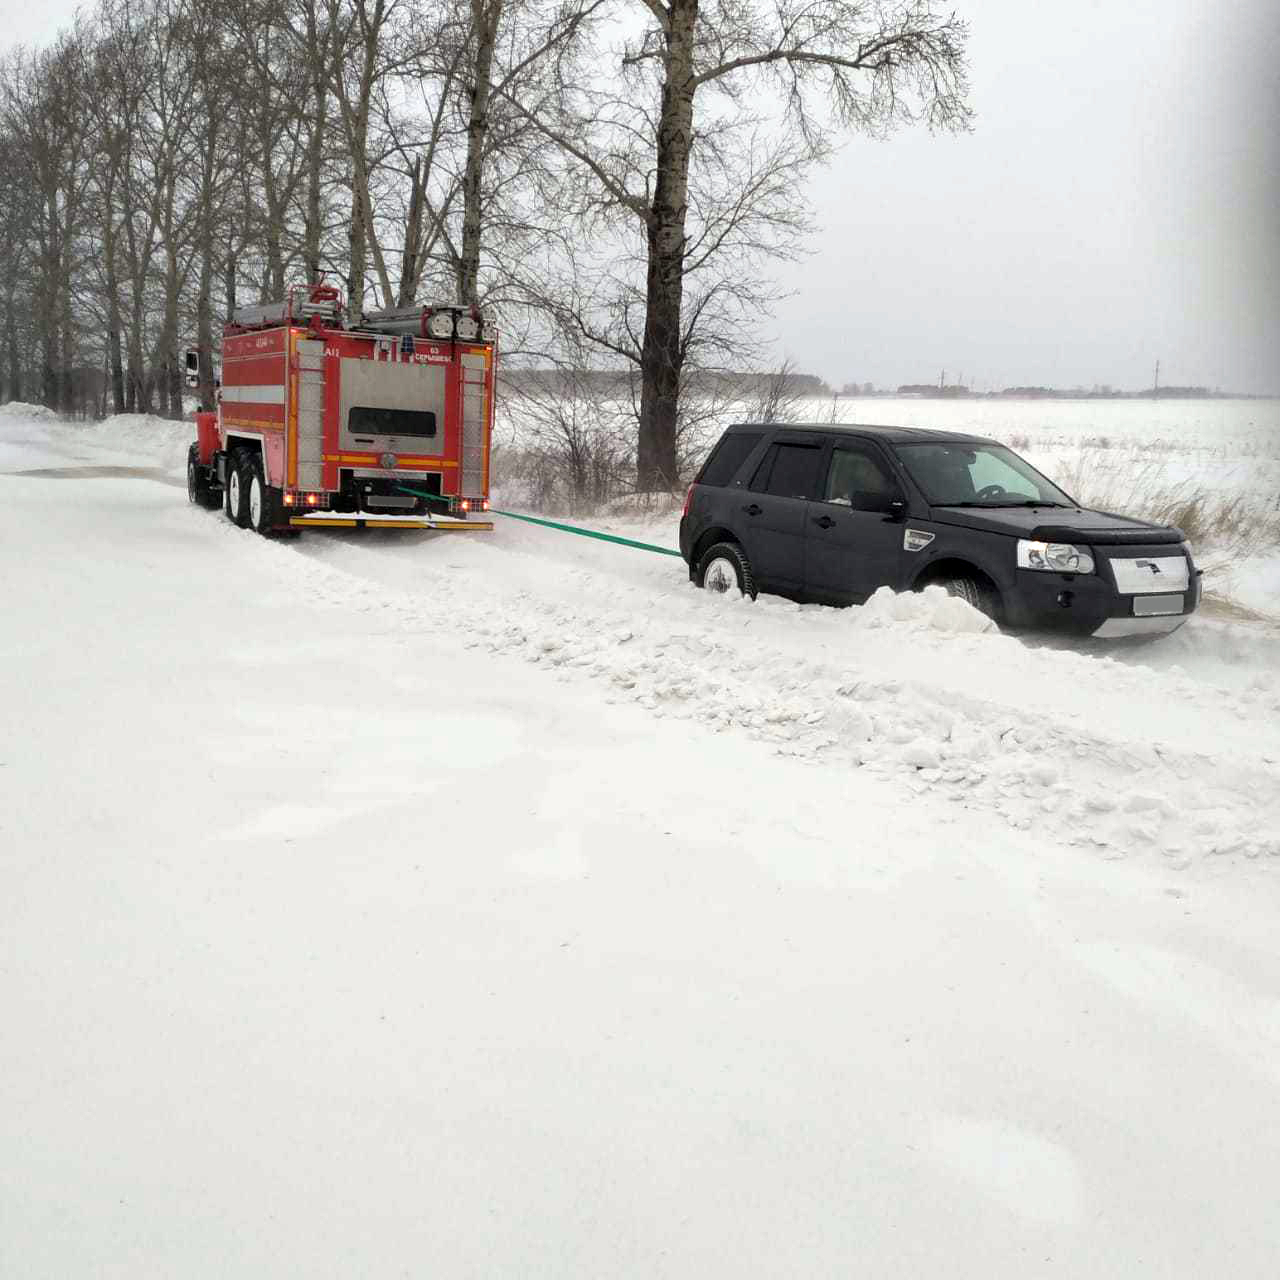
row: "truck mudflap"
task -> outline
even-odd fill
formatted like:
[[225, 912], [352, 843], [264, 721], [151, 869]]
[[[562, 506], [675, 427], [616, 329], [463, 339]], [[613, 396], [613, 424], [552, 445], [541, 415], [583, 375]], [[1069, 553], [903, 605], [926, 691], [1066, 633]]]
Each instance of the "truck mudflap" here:
[[362, 513], [349, 514], [324, 512], [290, 517], [288, 523], [290, 527], [309, 528], [373, 528], [380, 529], [429, 530], [445, 532], [475, 533], [492, 531], [495, 525], [490, 521], [457, 520], [444, 517], [377, 515]]

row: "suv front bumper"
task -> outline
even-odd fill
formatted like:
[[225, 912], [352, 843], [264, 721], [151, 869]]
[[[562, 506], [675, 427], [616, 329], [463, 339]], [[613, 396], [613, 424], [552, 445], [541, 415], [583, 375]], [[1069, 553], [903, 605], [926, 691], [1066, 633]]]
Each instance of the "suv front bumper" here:
[[[1184, 590], [1161, 592], [1126, 592], [1121, 590], [1109, 565], [1106, 548], [1093, 549], [1098, 568], [1094, 574], [1063, 574], [1017, 569], [1012, 589], [1004, 593], [1005, 619], [1012, 627], [1042, 628], [1105, 638], [1169, 633], [1179, 628], [1196, 611], [1201, 595], [1200, 573], [1188, 559], [1188, 583]], [[1149, 555], [1168, 555], [1170, 547], [1151, 548]], [[1143, 555], [1141, 548], [1124, 548], [1125, 556]]]

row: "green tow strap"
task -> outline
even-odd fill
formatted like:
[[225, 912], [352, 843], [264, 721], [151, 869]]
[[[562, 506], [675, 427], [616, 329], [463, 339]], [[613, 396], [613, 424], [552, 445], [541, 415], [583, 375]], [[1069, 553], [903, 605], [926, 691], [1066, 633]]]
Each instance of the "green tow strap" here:
[[660, 554], [680, 557], [682, 552], [631, 539], [513, 512], [492, 510], [489, 514], [496, 514], [561, 531]]
[[[498, 510], [490, 510], [489, 514], [502, 516], [586, 537], [660, 554], [681, 557], [680, 551], [622, 537], [523, 514]], [[402, 492], [448, 505], [449, 499], [401, 484], [396, 487]]]

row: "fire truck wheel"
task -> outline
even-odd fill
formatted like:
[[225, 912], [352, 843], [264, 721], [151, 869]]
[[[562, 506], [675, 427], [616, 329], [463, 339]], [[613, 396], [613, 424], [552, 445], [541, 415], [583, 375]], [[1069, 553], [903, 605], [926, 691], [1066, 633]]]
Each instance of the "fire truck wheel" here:
[[189, 501], [193, 504], [208, 508], [221, 505], [221, 495], [212, 492], [208, 480], [207, 470], [200, 465], [197, 445], [193, 444], [189, 450], [187, 465], [187, 484]]
[[254, 457], [248, 461], [244, 471], [249, 526], [260, 534], [268, 535], [278, 523], [280, 506], [278, 490], [265, 484], [260, 458]]
[[227, 480], [225, 490], [225, 513], [233, 522], [241, 527], [246, 527], [248, 520], [246, 471], [243, 451], [235, 450], [227, 460]]

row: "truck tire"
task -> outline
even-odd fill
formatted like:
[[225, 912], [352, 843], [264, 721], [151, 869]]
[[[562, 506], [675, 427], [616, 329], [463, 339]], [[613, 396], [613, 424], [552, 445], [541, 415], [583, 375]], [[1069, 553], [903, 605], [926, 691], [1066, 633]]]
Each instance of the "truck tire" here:
[[699, 587], [718, 593], [724, 593], [735, 589], [743, 595], [754, 599], [757, 594], [751, 567], [741, 547], [731, 542], [719, 542], [707, 549], [698, 562], [695, 581]]
[[245, 493], [248, 526], [261, 535], [269, 535], [279, 522], [281, 506], [280, 491], [268, 485], [265, 480], [261, 458], [255, 455], [248, 458], [243, 473], [246, 478]]
[[209, 469], [199, 462], [198, 445], [192, 444], [189, 450], [187, 465], [187, 476], [188, 498], [191, 503], [210, 509], [218, 507], [222, 502], [222, 496], [211, 487], [209, 477]]
[[240, 527], [246, 527], [248, 519], [247, 486], [247, 477], [244, 452], [236, 449], [228, 456], [226, 464], [226, 477], [224, 510], [229, 519]]

